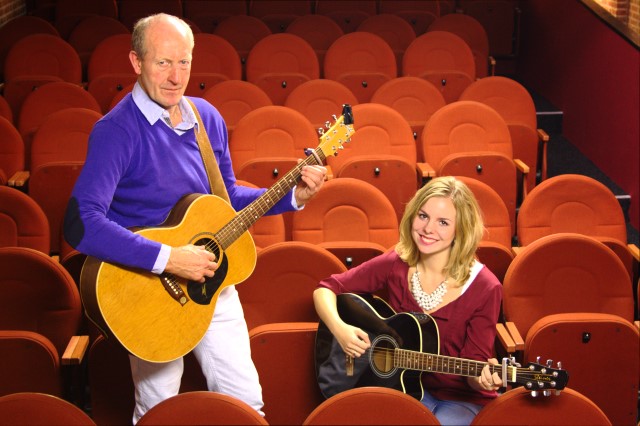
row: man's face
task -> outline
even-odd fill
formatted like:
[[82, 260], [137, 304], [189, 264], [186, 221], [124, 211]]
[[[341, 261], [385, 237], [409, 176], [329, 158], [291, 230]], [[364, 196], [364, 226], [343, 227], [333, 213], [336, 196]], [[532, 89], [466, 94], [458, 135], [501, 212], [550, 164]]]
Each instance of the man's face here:
[[159, 23], [148, 28], [145, 42], [147, 50], [144, 58], [140, 58], [135, 52], [130, 52], [130, 59], [135, 71], [139, 76], [139, 80], [142, 87], [154, 102], [166, 109], [176, 106], [182, 97], [186, 89], [190, 75], [192, 55], [192, 49], [187, 37], [170, 24]]

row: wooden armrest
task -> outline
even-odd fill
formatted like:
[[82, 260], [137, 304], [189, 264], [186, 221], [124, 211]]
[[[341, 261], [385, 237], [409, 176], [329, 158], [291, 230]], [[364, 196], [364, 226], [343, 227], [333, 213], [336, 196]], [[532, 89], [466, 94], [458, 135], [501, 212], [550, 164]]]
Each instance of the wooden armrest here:
[[549, 142], [549, 135], [542, 129], [537, 129], [537, 132], [539, 141], [546, 143]]
[[524, 247], [517, 246], [513, 246], [512, 245], [511, 250], [515, 257], [516, 256], [522, 251]]
[[327, 171], [325, 180], [329, 180], [334, 178], [334, 175], [332, 169], [330, 165], [325, 165], [325, 167]]
[[89, 343], [89, 336], [72, 336], [66, 349], [62, 356], [62, 365], [79, 365], [82, 361], [88, 347]]
[[524, 200], [527, 195], [527, 177], [530, 172], [530, 167], [520, 159], [513, 159], [514, 163], [517, 169], [522, 175], [521, 183], [522, 185], [520, 192], [522, 195], [521, 199]]
[[489, 73], [490, 76], [495, 76], [496, 59], [492, 56], [489, 56], [489, 62], [490, 66]]
[[424, 180], [427, 180], [436, 176], [436, 172], [434, 168], [428, 163], [425, 163], [419, 162], [415, 164], [420, 177]]
[[627, 246], [634, 259], [638, 262], [640, 262], [640, 251], [639, 247], [634, 244], [631, 243], [627, 245]]
[[505, 324], [506, 328], [508, 331], [515, 344], [516, 350], [520, 351], [524, 350], [524, 340], [520, 334], [517, 328], [513, 322], [506, 322]]
[[503, 323], [497, 323], [496, 326], [497, 336], [503, 348], [510, 354], [514, 353], [516, 350], [516, 345], [514, 341], [505, 327]]
[[19, 171], [14, 174], [14, 175], [10, 177], [7, 183], [9, 187], [10, 186], [18, 188], [23, 188], [28, 180], [30, 175], [30, 171]]

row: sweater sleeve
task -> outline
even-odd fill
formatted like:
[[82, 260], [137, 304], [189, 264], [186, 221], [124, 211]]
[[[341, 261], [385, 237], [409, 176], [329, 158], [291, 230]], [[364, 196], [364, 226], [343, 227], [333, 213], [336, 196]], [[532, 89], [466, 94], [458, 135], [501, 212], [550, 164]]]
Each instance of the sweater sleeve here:
[[67, 209], [64, 224], [64, 234], [67, 241], [80, 252], [107, 261], [148, 270], [152, 269], [160, 249], [160, 244], [142, 237], [107, 217], [116, 188], [129, 163], [131, 145], [127, 132], [121, 127], [113, 124], [112, 120], [103, 120], [98, 122], [91, 133], [86, 160], [75, 186]]

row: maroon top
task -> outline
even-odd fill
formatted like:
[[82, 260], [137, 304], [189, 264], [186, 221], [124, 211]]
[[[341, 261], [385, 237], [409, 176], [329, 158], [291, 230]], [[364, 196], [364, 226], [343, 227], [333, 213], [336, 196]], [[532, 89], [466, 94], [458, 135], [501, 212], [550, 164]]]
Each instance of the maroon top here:
[[[471, 282], [462, 295], [452, 302], [429, 314], [434, 318], [439, 330], [441, 355], [484, 361], [494, 356], [493, 352], [496, 330], [502, 299], [502, 285], [492, 272], [484, 266], [477, 265], [472, 271]], [[319, 287], [325, 287], [337, 294], [346, 293], [368, 294], [384, 292], [388, 294], [386, 300], [396, 312], [424, 312], [409, 290], [408, 275], [409, 266], [401, 260], [395, 250], [390, 251], [341, 274], [335, 274], [319, 283]], [[423, 375], [423, 383], [427, 391], [436, 398], [446, 400], [460, 400], [484, 405], [497, 396], [495, 391], [476, 391], [467, 384], [466, 377], [448, 374], [429, 373]], [[480, 270], [474, 278], [473, 271], [480, 266]]]

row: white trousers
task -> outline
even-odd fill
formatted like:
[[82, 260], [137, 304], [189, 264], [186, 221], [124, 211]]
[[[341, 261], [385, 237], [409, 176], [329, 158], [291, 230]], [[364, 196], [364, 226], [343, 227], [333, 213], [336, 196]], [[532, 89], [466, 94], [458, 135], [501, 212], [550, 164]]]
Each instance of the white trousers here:
[[[235, 286], [229, 286], [222, 291], [218, 299], [211, 324], [200, 343], [192, 350], [200, 365], [210, 391], [220, 392], [240, 399], [255, 409], [262, 415], [263, 399], [257, 371], [252, 361], [247, 327], [242, 308]], [[133, 417], [133, 425], [151, 408], [160, 402], [178, 394], [183, 372], [183, 358], [165, 363], [152, 363], [130, 355], [130, 361], [133, 380], [135, 387], [135, 406]]]

